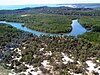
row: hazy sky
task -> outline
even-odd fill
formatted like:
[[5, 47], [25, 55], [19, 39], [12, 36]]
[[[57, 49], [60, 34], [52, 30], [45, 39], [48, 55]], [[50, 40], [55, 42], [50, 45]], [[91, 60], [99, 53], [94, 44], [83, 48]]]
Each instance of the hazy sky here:
[[0, 5], [16, 5], [29, 4], [60, 4], [65, 3], [63, 4], [74, 3], [100, 3], [100, 0], [0, 0]]

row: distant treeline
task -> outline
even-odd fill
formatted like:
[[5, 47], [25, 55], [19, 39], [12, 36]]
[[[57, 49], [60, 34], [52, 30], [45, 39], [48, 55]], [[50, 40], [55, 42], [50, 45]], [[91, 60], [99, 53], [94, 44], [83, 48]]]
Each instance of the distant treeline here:
[[22, 14], [26, 14], [27, 13], [32, 14], [30, 13], [34, 14], [32, 13], [38, 13], [36, 14], [40, 13], [53, 14], [67, 15], [72, 15], [85, 16], [100, 16], [100, 9], [96, 9], [95, 7], [95, 9], [91, 8], [77, 8], [63, 7], [47, 7], [45, 6], [43, 7], [30, 8], [26, 8], [14, 10], [0, 10], [0, 14], [19, 14], [17, 13]]

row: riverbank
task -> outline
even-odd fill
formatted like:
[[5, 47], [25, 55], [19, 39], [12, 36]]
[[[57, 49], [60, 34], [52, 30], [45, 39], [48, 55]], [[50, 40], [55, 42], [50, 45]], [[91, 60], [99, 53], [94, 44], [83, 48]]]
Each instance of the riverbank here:
[[[96, 44], [96, 43], [94, 44], [85, 39], [69, 37], [67, 36], [52, 36], [40, 35], [42, 36], [32, 35], [31, 34], [24, 32], [20, 32], [19, 29], [17, 33], [16, 30], [17, 29], [10, 27], [9, 29], [8, 26], [10, 25], [0, 25], [4, 27], [3, 31], [4, 30], [5, 30], [7, 26], [8, 30], [7, 30], [8, 32], [10, 28], [10, 32], [6, 33], [2, 33], [2, 35], [0, 35], [2, 45], [0, 45], [0, 50], [2, 54], [2, 61], [0, 62], [4, 63], [3, 66], [8, 69], [12, 71], [11, 72], [10, 74], [14, 73], [15, 74], [35, 74], [44, 74], [42, 75], [49, 74], [56, 74], [60, 75], [67, 74], [85, 74], [89, 72], [93, 73], [99, 73], [99, 69], [98, 68], [100, 59], [99, 55], [100, 57], [99, 49], [100, 45]], [[92, 65], [86, 66], [90, 63], [92, 64], [93, 63], [97, 65], [97, 67], [92, 66]], [[91, 66], [94, 67], [93, 68], [93, 72], [90, 70]], [[13, 33], [12, 30], [15, 30]], [[0, 28], [2, 28], [1, 26]], [[89, 61], [90, 61], [89, 63], [88, 62]], [[84, 65], [85, 63], [86, 65]]]
[[78, 36], [81, 38], [82, 38], [86, 39], [91, 42], [96, 43], [100, 43], [100, 19], [99, 21], [100, 17], [100, 16], [83, 16], [85, 17], [81, 17], [79, 20], [80, 24], [81, 24], [88, 30], [90, 30], [90, 32], [86, 32], [85, 34], [81, 35]]
[[[16, 10], [0, 10], [0, 20], [11, 22], [17, 22], [24, 23], [24, 25], [33, 30], [42, 31], [42, 32], [55, 33], [67, 33], [71, 31], [72, 29], [71, 30], [71, 25], [72, 19], [77, 19], [75, 18], [79, 19], [79, 23], [83, 25], [85, 28], [90, 29], [91, 29], [93, 25], [96, 26], [97, 26], [97, 23], [99, 26], [99, 18], [100, 20], [99, 15], [100, 17], [99, 11], [100, 13], [99, 7], [98, 9], [94, 8], [76, 8], [60, 7], [37, 7], [35, 8], [28, 8]], [[88, 18], [88, 22], [87, 20]]]
[[83, 25], [86, 29], [91, 30], [95, 30], [95, 32], [98, 28], [98, 32], [100, 32], [99, 28], [100, 30], [100, 20], [99, 22], [100, 16], [84, 16], [79, 18], [79, 23]]
[[71, 24], [72, 20], [71, 17], [67, 17], [62, 15], [52, 14], [29, 14], [32, 16], [25, 16], [21, 17], [21, 13], [20, 15], [12, 15], [14, 14], [10, 15], [8, 13], [8, 17], [4, 18], [5, 17], [1, 16], [0, 19], [3, 20], [10, 22], [17, 22], [24, 23], [24, 25], [33, 30], [41, 31], [51, 33], [67, 33], [71, 31]]
[[77, 37], [77, 35], [82, 34], [86, 32], [86, 29], [79, 24], [78, 21], [79, 20], [72, 20], [71, 29], [72, 30], [68, 33], [56, 33], [58, 34], [54, 33], [49, 33], [43, 32], [32, 30], [28, 28], [24, 25], [24, 26], [23, 28], [23, 23], [12, 22], [0, 21], [0, 23], [3, 23], [8, 24], [14, 27], [16, 27], [16, 28], [21, 30], [24, 31], [32, 33], [34, 36], [34, 34], [37, 35], [44, 35], [57, 36], [73, 36]]
[[[100, 38], [99, 40], [100, 34], [99, 25], [100, 21], [99, 20], [99, 16], [98, 12], [95, 12], [94, 9], [88, 9], [83, 8], [79, 9], [75, 9], [69, 8], [69, 9], [62, 9], [64, 7], [57, 9], [57, 8], [51, 11], [52, 10], [47, 8], [45, 9], [45, 7], [43, 8], [39, 8], [34, 12], [36, 12], [35, 15], [32, 9], [32, 11], [22, 10], [13, 10], [8, 12], [6, 11], [2, 11], [0, 17], [1, 20], [9, 21], [11, 22], [5, 22], [2, 24], [0, 24], [0, 57], [2, 65], [5, 69], [4, 71], [6, 72], [6, 69], [12, 70], [11, 71], [9, 74], [36, 75], [40, 74], [41, 75], [91, 75], [89, 74], [99, 75], [100, 73], [100, 43], [99, 45]], [[21, 23], [24, 23], [31, 27], [36, 27], [40, 26], [41, 29], [43, 23], [43, 28], [47, 26], [48, 30], [49, 25], [55, 28], [59, 24], [59, 25], [58, 30], [60, 29], [61, 25], [60, 24], [64, 22], [64, 25], [68, 23], [69, 24], [73, 18], [77, 18], [79, 19], [80, 24], [81, 23], [85, 23], [86, 22], [87, 27], [89, 23], [90, 24], [96, 24], [94, 25], [89, 25], [91, 32], [85, 32], [87, 33], [81, 35], [76, 38], [75, 38], [71, 36], [61, 36], [61, 34], [60, 34], [56, 36], [56, 34], [51, 36], [52, 35], [40, 35], [41, 33], [44, 34], [43, 32], [34, 32], [34, 34], [38, 34], [39, 35], [34, 35], [25, 31], [27, 29], [24, 25], [24, 28]], [[16, 26], [20, 28], [21, 27], [23, 31], [19, 30], [11, 26]], [[31, 17], [30, 15], [26, 16], [25, 14], [28, 14], [31, 13], [32, 15]], [[33, 30], [29, 29], [28, 30], [29, 32], [33, 32]], [[6, 14], [2, 14], [2, 12], [8, 13]], [[97, 17], [98, 15], [98, 17], [95, 22], [95, 18]], [[81, 22], [80, 21], [81, 19], [85, 19]], [[77, 28], [81, 30], [78, 22], [79, 28]], [[39, 9], [40, 10], [41, 9], [41, 11], [36, 11]], [[74, 21], [75, 24], [78, 21]], [[20, 22], [20, 23], [13, 23], [15, 22]], [[65, 26], [62, 26], [63, 28], [61, 28], [62, 30]], [[70, 10], [68, 11], [63, 11], [65, 10]], [[7, 14], [9, 13], [14, 13], [12, 14]], [[53, 13], [51, 14], [46, 14], [48, 13]], [[4, 23], [8, 23], [9, 24], [4, 24]], [[88, 18], [89, 16], [89, 20], [87, 20]], [[56, 26], [52, 26], [52, 25], [56, 25]], [[49, 10], [49, 11], [45, 11], [47, 10]], [[75, 11], [73, 12], [72, 10], [73, 10]], [[37, 12], [39, 13], [37, 14], [36, 14]], [[23, 15], [25, 16], [20, 16]], [[82, 18], [83, 17], [84, 17], [86, 18]], [[7, 25], [10, 24], [12, 25]], [[42, 11], [42, 15], [41, 13]]]

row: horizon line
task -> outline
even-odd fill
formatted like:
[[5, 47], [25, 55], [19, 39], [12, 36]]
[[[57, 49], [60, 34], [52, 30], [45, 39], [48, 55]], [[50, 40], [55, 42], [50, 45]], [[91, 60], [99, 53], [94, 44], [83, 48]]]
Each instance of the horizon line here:
[[[60, 5], [73, 4], [100, 4], [100, 3], [56, 3], [58, 4], [54, 3], [48, 3], [47, 6], [48, 4], [53, 5], [51, 4]], [[1, 6], [8, 6], [21, 5], [47, 5], [42, 3], [40, 4], [13, 4], [15, 5], [11, 4], [5, 5], [0, 5]]]

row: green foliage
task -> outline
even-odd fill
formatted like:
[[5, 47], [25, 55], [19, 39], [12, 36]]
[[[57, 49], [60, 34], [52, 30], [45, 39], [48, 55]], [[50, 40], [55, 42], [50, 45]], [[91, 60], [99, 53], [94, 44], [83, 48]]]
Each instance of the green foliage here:
[[[14, 68], [17, 72], [25, 71], [27, 68], [26, 66], [21, 63], [25, 62], [26, 64], [33, 65], [33, 67], [37, 67], [41, 66], [43, 67], [40, 63], [44, 61], [42, 60], [47, 60], [51, 63], [49, 64], [54, 66], [54, 70], [56, 70], [59, 72], [61, 72], [61, 75], [69, 75], [68, 71], [70, 70], [75, 73], [81, 73], [84, 75], [85, 75], [85, 73], [83, 69], [85, 61], [91, 58], [95, 57], [97, 58], [93, 60], [100, 60], [100, 21], [99, 10], [89, 9], [69, 9], [69, 11], [65, 11], [61, 8], [62, 9], [56, 9], [56, 8], [52, 10], [48, 9], [48, 11], [43, 11], [45, 8], [41, 11], [33, 9], [36, 11], [31, 10], [27, 11], [20, 11], [16, 10], [9, 13], [15, 13], [13, 14], [1, 14], [0, 16], [0, 20], [10, 21], [17, 22], [21, 22], [23, 23], [28, 27], [35, 30], [53, 33], [60, 33], [69, 32], [71, 29], [71, 23], [72, 19], [74, 19], [78, 18], [80, 23], [86, 28], [92, 31], [90, 32], [88, 32], [82, 35], [79, 35], [78, 38], [69, 37], [65, 36], [45, 36], [27, 35], [27, 33], [23, 33], [9, 25], [4, 24], [0, 24], [0, 49], [2, 49], [8, 46], [9, 48], [9, 44], [13, 43], [15, 46], [20, 47], [22, 55], [22, 56], [21, 60], [17, 61], [18, 60], [14, 61], [11, 59], [13, 59], [12, 56], [19, 56], [19, 54], [18, 54], [12, 50], [13, 51], [7, 51], [11, 49], [7, 48], [3, 55], [4, 55], [3, 61], [5, 64], [9, 63], [7, 64], [11, 63], [10, 69]], [[66, 54], [75, 61], [78, 61], [82, 64], [80, 65], [76, 62], [68, 62], [68, 64], [62, 66], [63, 62], [61, 58], [62, 58], [61, 52], [65, 53]], [[45, 53], [50, 51], [52, 52], [52, 56], [48, 55], [46, 57]], [[21, 16], [24, 14], [28, 14], [28, 16]], [[42, 48], [44, 48], [43, 52], [39, 50]], [[58, 64], [54, 61], [56, 60], [61, 64]], [[15, 65], [19, 67], [17, 68], [12, 67]], [[43, 69], [44, 72], [48, 70], [44, 69]], [[23, 49], [23, 47], [26, 47], [26, 49]], [[39, 14], [36, 14], [37, 12]], [[8, 66], [6, 65], [5, 65], [6, 67]], [[14, 14], [17, 13], [19, 14]], [[33, 14], [34, 12], [35, 14]], [[47, 14], [48, 13], [50, 14]], [[75, 58], [72, 58], [73, 57]]]
[[0, 34], [8, 32], [12, 32], [12, 33], [20, 31], [21, 30], [18, 30], [15, 28], [11, 26], [6, 24], [0, 23]]
[[61, 33], [70, 32], [71, 30], [71, 25], [72, 17], [68, 16], [59, 15], [49, 14], [31, 14], [28, 16], [22, 17], [20, 13], [20, 15], [16, 15], [12, 14], [14, 15], [6, 15], [6, 18], [5, 16], [4, 18], [5, 14], [3, 17], [1, 14], [0, 18], [1, 17], [0, 19], [3, 20], [15, 22], [22, 22], [26, 24], [24, 25], [30, 28], [35, 30], [47, 32], [52, 33]]
[[86, 39], [91, 42], [100, 43], [100, 32], [88, 32], [82, 35], [79, 35], [78, 37]]
[[[90, 30], [96, 30], [97, 28], [100, 29], [97, 27], [100, 27], [100, 16], [83, 16], [79, 18], [79, 23], [81, 24], [86, 28]], [[97, 31], [98, 31], [98, 30], [97, 29]]]
[[92, 31], [95, 32], [100, 32], [100, 26], [94, 26]]

